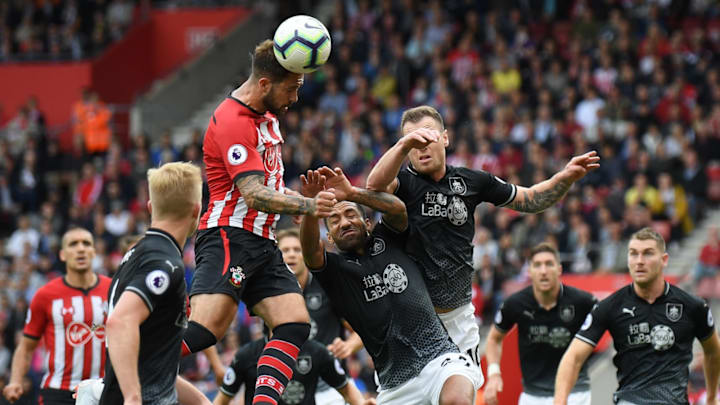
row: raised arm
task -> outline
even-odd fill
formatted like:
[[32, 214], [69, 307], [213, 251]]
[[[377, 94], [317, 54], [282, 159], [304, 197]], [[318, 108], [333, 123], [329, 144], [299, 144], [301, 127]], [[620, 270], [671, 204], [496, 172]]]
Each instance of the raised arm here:
[[484, 396], [485, 402], [489, 405], [498, 405], [497, 393], [503, 391], [503, 381], [501, 375], [499, 363], [501, 358], [502, 348], [502, 343], [505, 333], [501, 331], [496, 327], [492, 326], [488, 335], [485, 354], [488, 366], [487, 371], [487, 382], [485, 387]]
[[326, 187], [332, 190], [338, 201], [352, 201], [383, 213], [383, 219], [385, 223], [397, 231], [403, 232], [407, 227], [408, 219], [405, 204], [397, 197], [389, 193], [353, 187], [340, 168], [331, 169], [328, 167], [323, 167], [318, 170], [320, 174], [326, 178]]
[[506, 206], [517, 211], [531, 213], [539, 213], [553, 205], [558, 201], [563, 198], [574, 182], [583, 178], [588, 172], [598, 168], [600, 158], [595, 151], [592, 151], [580, 156], [574, 156], [564, 169], [552, 176], [552, 177], [529, 188], [518, 186], [516, 198]]
[[567, 399], [578, 378], [582, 366], [593, 351], [593, 346], [575, 337], [571, 343], [562, 358], [559, 364], [555, 380], [554, 405], [567, 405]]
[[[300, 227], [300, 238], [304, 262], [309, 268], [314, 269], [322, 268], [325, 264], [325, 249], [320, 237], [320, 231], [318, 221], [318, 217], [313, 215], [305, 215], [302, 220]], [[317, 171], [308, 170], [307, 175], [301, 175], [301, 194], [306, 198], [315, 198], [322, 194], [333, 195], [323, 190], [325, 186], [325, 177], [320, 175]]]
[[290, 195], [277, 191], [269, 187], [264, 184], [264, 175], [260, 174], [250, 174], [239, 178], [236, 182], [236, 185], [247, 205], [251, 208], [262, 212], [295, 215], [311, 215], [322, 218], [327, 217], [330, 213], [334, 202], [325, 198], [327, 194], [319, 195], [314, 198]]
[[720, 374], [720, 340], [716, 331], [715, 330], [709, 338], [701, 342], [704, 354], [704, 359], [703, 357], [705, 379], [707, 390], [707, 394], [706, 405], [717, 405], [718, 401], [717, 396], [717, 390]]
[[382, 191], [390, 193], [394, 193], [397, 187], [397, 176], [403, 163], [411, 149], [417, 148], [422, 149], [432, 142], [436, 142], [440, 139], [440, 135], [437, 131], [424, 128], [420, 128], [404, 136], [381, 157], [372, 169], [368, 177], [366, 184], [367, 189], [374, 191]]

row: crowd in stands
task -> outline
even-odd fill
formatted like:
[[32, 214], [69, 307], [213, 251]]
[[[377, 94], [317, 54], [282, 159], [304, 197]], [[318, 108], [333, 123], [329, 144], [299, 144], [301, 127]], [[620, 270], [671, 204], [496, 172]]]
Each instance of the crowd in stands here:
[[17, 60], [62, 60], [87, 58], [95, 55], [109, 44], [120, 39], [137, 17], [136, 0], [8, 0], [0, 2], [0, 61]]
[[[323, 165], [342, 166], [354, 183], [361, 186], [374, 162], [398, 139], [401, 113], [406, 107], [429, 103], [442, 113], [450, 138], [447, 163], [485, 170], [515, 184], [529, 186], [552, 176], [574, 155], [596, 149], [602, 158], [601, 168], [573, 187], [564, 201], [540, 215], [522, 215], [484, 203], [475, 214], [477, 226], [473, 258], [478, 315], [487, 319], [501, 299], [505, 281], [523, 279], [528, 248], [542, 241], [553, 241], [561, 252], [565, 272], [582, 274], [626, 272], [626, 241], [631, 232], [651, 225], [667, 238], [672, 253], [720, 197], [720, 177], [720, 118], [720, 5], [707, 0], [646, 2], [595, 0], [515, 2], [475, 2], [339, 0], [327, 22], [334, 48], [327, 66], [306, 76], [298, 104], [281, 119], [286, 183], [297, 190], [299, 173]], [[148, 227], [146, 169], [161, 163], [180, 159], [202, 164], [202, 129], [198, 129], [188, 144], [176, 145], [170, 132], [137, 136], [124, 148], [103, 119], [106, 108], [89, 92], [74, 108], [75, 148], [68, 153], [45, 133], [41, 107], [31, 99], [5, 128], [0, 143], [0, 265], [0, 376], [7, 374], [15, 337], [21, 331], [27, 303], [36, 289], [63, 269], [56, 256], [60, 233], [70, 224], [83, 225], [95, 233], [97, 252], [95, 270], [111, 275], [122, 255], [117, 242], [124, 235], [141, 233]], [[52, 52], [54, 34], [61, 48], [85, 56], [94, 49], [96, 28], [112, 39], [111, 9], [129, 4], [129, 0], [94, 1], [98, 9], [85, 11], [80, 0], [32, 2], [15, 1], [0, 4], [4, 27], [0, 32], [0, 58], [39, 49]], [[260, 331], [241, 310], [234, 334], [224, 342], [221, 356], [228, 361], [233, 349]], [[718, 236], [701, 257], [697, 279], [718, 273]], [[348, 363], [353, 375], [373, 386], [366, 355]], [[202, 377], [209, 366], [201, 360], [190, 361], [182, 369]], [[193, 246], [190, 242], [185, 250], [188, 278], [192, 278]]]

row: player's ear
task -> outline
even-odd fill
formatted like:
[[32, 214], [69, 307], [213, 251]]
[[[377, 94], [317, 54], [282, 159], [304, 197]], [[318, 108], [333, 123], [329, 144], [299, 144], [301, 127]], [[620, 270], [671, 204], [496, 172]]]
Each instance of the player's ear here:
[[332, 246], [333, 245], [335, 244], [331, 234], [330, 233], [329, 231], [327, 234], [327, 236], [328, 244]]
[[449, 140], [448, 133], [447, 129], [444, 129], [441, 135], [441, 139], [445, 148], [449, 146]]
[[269, 78], [265, 77], [260, 77], [257, 82], [258, 83], [258, 87], [261, 91], [262, 95], [265, 96], [269, 93], [272, 87], [272, 84]]
[[150, 200], [148, 200], [146, 204], [147, 206], [148, 212], [152, 218], [152, 205]]
[[59, 257], [61, 261], [62, 262], [66, 262], [67, 260], [64, 250], [64, 246], [60, 248], [59, 253]]

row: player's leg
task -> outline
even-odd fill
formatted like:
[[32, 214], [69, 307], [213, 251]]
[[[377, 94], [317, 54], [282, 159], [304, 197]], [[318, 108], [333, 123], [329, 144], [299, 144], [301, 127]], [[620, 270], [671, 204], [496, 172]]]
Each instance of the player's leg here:
[[252, 272], [244, 272], [243, 268], [254, 269], [247, 262], [252, 259], [258, 258], [258, 254], [251, 255], [243, 248], [245, 244], [251, 248], [256, 246], [248, 242], [241, 231], [226, 227], [219, 227], [200, 231], [196, 240], [196, 267], [191, 288], [190, 297], [191, 312], [182, 345], [183, 355], [200, 351], [214, 345], [218, 339], [222, 338], [235, 316], [242, 291], [244, 287], [244, 279], [251, 276]]
[[444, 382], [442, 390], [440, 394], [439, 405], [472, 405], [474, 402], [475, 389], [472, 382], [465, 375], [452, 375]]
[[217, 340], [222, 338], [232, 322], [236, 314], [238, 306], [234, 298], [226, 294], [218, 293], [216, 294], [197, 294], [192, 296], [190, 300], [191, 312], [189, 319], [188, 326], [184, 336], [182, 349], [184, 355], [201, 351], [215, 344]]
[[283, 261], [280, 251], [276, 249], [270, 264], [256, 277], [250, 280], [243, 298], [253, 312], [261, 317], [272, 331], [272, 337], [265, 346], [258, 362], [256, 387], [253, 404], [276, 404], [292, 376], [294, 368], [300, 348], [308, 338], [310, 331], [309, 315], [296, 278]]
[[433, 360], [425, 367], [431, 370], [432, 378], [427, 383], [431, 388], [431, 397], [433, 405], [470, 405], [474, 404], [475, 394], [482, 385], [483, 381], [482, 374], [479, 369], [466, 354], [456, 353], [446, 353]]
[[470, 356], [474, 363], [479, 366], [481, 358], [479, 328], [474, 316], [475, 307], [470, 303], [446, 313], [440, 313], [438, 314], [452, 340], [459, 348], [461, 352]]

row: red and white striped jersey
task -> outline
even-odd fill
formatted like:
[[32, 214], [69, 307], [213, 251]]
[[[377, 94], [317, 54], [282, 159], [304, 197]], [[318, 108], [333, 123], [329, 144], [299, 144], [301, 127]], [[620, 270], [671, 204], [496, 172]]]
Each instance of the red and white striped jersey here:
[[218, 106], [210, 120], [203, 143], [203, 152], [210, 195], [209, 207], [200, 220], [199, 230], [222, 226], [229, 226], [241, 228], [260, 236], [274, 240], [274, 229], [279, 218], [279, 214], [267, 213], [249, 208], [234, 182], [239, 178], [251, 174], [263, 174], [265, 179], [263, 184], [280, 192], [285, 192], [283, 179], [284, 169], [281, 152], [282, 138], [277, 117], [269, 112], [262, 114], [235, 98], [229, 97]]
[[43, 338], [46, 349], [46, 372], [41, 383], [41, 388], [70, 390], [83, 379], [104, 377], [106, 352], [105, 347], [105, 323], [108, 306], [107, 300], [111, 279], [99, 274], [95, 287], [85, 290], [69, 286], [62, 277], [56, 278], [38, 290], [32, 300], [27, 314], [24, 335], [34, 339]]

